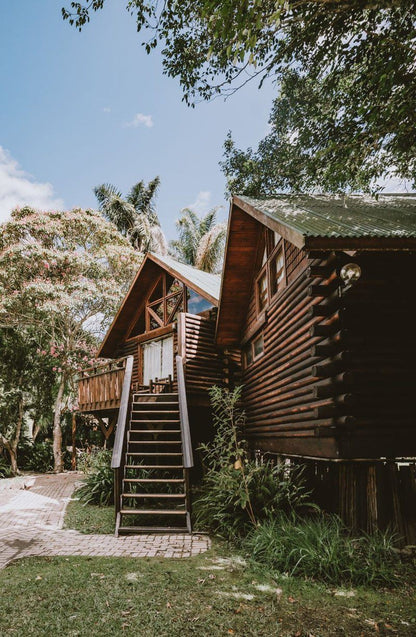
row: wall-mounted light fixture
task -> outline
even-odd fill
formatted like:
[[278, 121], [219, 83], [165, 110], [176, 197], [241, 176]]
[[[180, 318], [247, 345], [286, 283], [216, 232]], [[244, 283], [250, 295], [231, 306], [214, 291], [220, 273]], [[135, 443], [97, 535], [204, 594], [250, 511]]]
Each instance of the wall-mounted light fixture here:
[[345, 285], [349, 286], [357, 281], [361, 276], [361, 269], [359, 265], [355, 263], [347, 263], [342, 267], [340, 272], [340, 276]]

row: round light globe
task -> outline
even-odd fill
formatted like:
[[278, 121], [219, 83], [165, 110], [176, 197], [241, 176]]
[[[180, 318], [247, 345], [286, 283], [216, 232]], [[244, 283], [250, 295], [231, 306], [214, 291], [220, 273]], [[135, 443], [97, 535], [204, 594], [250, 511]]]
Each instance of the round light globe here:
[[346, 263], [342, 268], [340, 272], [341, 279], [347, 284], [355, 282], [360, 278], [361, 274], [361, 269], [359, 265], [355, 263]]

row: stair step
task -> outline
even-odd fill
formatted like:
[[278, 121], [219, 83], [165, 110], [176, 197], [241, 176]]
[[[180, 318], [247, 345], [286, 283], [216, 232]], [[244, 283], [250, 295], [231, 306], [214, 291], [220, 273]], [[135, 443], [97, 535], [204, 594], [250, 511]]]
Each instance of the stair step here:
[[124, 478], [124, 482], [133, 483], [184, 483], [185, 481], [184, 479], [178, 478], [143, 478], [144, 479], [138, 478]]
[[120, 511], [121, 515], [186, 515], [188, 511], [173, 509], [175, 510], [153, 509], [148, 510], [134, 509], [123, 509]]
[[132, 405], [142, 405], [143, 407], [149, 405], [149, 406], [158, 405], [177, 405], [179, 404], [177, 400], [133, 400]]
[[156, 451], [155, 452], [145, 451], [139, 453], [138, 451], [127, 451], [126, 455], [129, 456], [183, 456], [181, 455], [183, 454], [172, 451], [172, 453], [168, 453], [167, 451], [160, 452]]
[[133, 417], [135, 413], [136, 415], [138, 411], [135, 411], [132, 415], [131, 419], [130, 420], [130, 424], [133, 425], [137, 422], [138, 423], [149, 422], [154, 424], [157, 423], [157, 424], [162, 423], [160, 424], [167, 422], [171, 424], [172, 425], [178, 423], [176, 422], [180, 422], [179, 418], [171, 418], [167, 419], [157, 418], [137, 418], [135, 421]]
[[156, 493], [158, 494], [152, 493], [149, 494], [145, 493], [122, 493], [122, 498], [134, 498], [138, 499], [149, 498], [167, 498], [184, 499], [187, 495], [184, 493], [169, 494], [165, 493]]
[[124, 527], [119, 527], [118, 534], [141, 533], [177, 533], [188, 533], [188, 530], [186, 526], [180, 527], [171, 527], [167, 526], [163, 527], [147, 526], [126, 526]]
[[125, 469], [168, 469], [172, 470], [177, 469], [177, 470], [182, 469], [184, 469], [183, 465], [125, 465]]
[[172, 414], [177, 414], [179, 413], [179, 409], [133, 409], [133, 413], [136, 414], [167, 414], [165, 413]]
[[130, 433], [157, 434], [163, 433], [164, 434], [180, 434], [182, 430], [178, 429], [130, 429]]
[[135, 445], [139, 444], [146, 445], [163, 445], [168, 444], [175, 445], [182, 444], [182, 440], [129, 440], [128, 444], [130, 445], [134, 444]]

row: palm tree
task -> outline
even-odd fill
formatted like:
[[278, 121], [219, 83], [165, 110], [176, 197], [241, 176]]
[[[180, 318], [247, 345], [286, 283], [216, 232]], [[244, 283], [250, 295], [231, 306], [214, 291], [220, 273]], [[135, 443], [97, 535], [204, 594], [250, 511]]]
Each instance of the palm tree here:
[[226, 232], [226, 228], [225, 224], [216, 222], [218, 208], [214, 208], [203, 216], [199, 217], [197, 213], [187, 207], [181, 211], [181, 215], [176, 224], [180, 239], [171, 241], [169, 245], [174, 256], [181, 261], [195, 266], [198, 268], [207, 272], [218, 272], [221, 268]]
[[99, 208], [105, 218], [113, 223], [122, 235], [128, 238], [133, 246], [142, 252], [153, 251], [163, 255], [167, 255], [167, 244], [166, 239], [161, 229], [154, 202], [161, 179], [157, 177], [146, 184], [143, 180], [133, 185], [127, 196], [123, 197], [121, 191], [111, 184], [103, 184], [93, 188], [98, 202]]

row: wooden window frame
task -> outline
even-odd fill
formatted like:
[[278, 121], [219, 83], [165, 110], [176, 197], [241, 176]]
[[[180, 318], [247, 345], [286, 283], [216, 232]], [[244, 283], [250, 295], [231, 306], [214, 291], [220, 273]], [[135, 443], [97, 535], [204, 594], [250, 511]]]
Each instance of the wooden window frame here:
[[[187, 312], [187, 302], [186, 285], [182, 282], [178, 280], [181, 288], [177, 291], [168, 294], [169, 286], [167, 280], [167, 274], [165, 271], [155, 284], [152, 289], [146, 300], [145, 307], [145, 331], [150, 332], [170, 325], [174, 320], [176, 314], [180, 311]], [[160, 283], [162, 280], [162, 296], [157, 299], [150, 300], [155, 289]], [[177, 299], [172, 309], [168, 312], [168, 301], [172, 299]], [[157, 308], [162, 307], [162, 317], [157, 314]], [[151, 328], [151, 319], [159, 326]]]
[[[260, 359], [264, 356], [265, 347], [264, 344], [264, 334], [262, 330], [261, 332], [257, 334], [247, 342], [243, 349], [243, 366], [245, 370], [250, 367]], [[254, 344], [262, 338], [262, 351], [256, 355]], [[252, 357], [250, 362], [247, 361], [247, 353], [248, 349], [251, 353], [251, 357]]]
[[[261, 315], [272, 302], [277, 295], [287, 286], [287, 278], [286, 261], [285, 242], [282, 236], [276, 244], [274, 243], [275, 237], [273, 231], [265, 228], [261, 245], [261, 256], [263, 257], [265, 250], [267, 257], [266, 261], [261, 267], [255, 279], [255, 291], [256, 313], [257, 316]], [[279, 254], [281, 254], [283, 259], [283, 279], [274, 290], [274, 284], [273, 265]], [[260, 283], [265, 274], [266, 276], [266, 295], [264, 305], [260, 300]]]
[[[284, 240], [282, 238], [277, 244], [273, 250], [268, 261], [269, 292], [269, 303], [273, 300], [279, 292], [287, 286], [286, 260]], [[282, 280], [277, 284], [276, 277], [277, 272], [273, 272], [274, 265], [279, 257], [281, 255], [283, 262], [282, 269]]]

